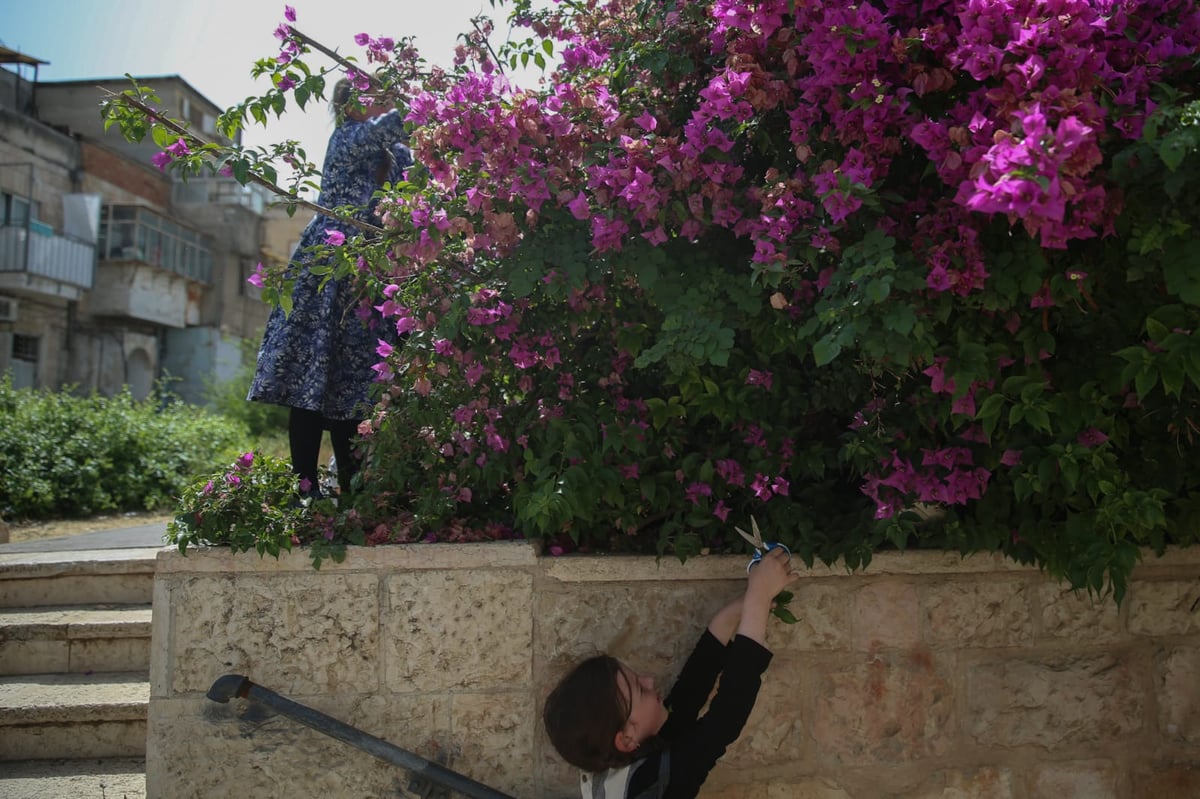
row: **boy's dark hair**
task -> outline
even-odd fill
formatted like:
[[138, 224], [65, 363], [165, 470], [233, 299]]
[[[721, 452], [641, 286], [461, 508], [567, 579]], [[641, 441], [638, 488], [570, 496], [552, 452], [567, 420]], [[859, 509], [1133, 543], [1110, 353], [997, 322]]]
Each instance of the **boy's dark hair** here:
[[633, 762], [636, 755], [619, 751], [615, 744], [615, 736], [626, 724], [631, 709], [618, 684], [618, 679], [626, 679], [616, 658], [601, 655], [583, 661], [558, 683], [545, 702], [543, 714], [544, 725], [551, 742], [560, 755], [570, 764], [585, 771], [594, 773]]

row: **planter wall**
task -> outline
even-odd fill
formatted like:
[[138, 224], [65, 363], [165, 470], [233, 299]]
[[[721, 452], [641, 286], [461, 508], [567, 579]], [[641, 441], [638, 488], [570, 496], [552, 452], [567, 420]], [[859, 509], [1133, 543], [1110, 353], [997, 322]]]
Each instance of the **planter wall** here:
[[[160, 553], [155, 589], [147, 784], [149, 797], [405, 797], [409, 776], [344, 745], [242, 702], [216, 705], [203, 696], [216, 676], [236, 673], [521, 798], [577, 797], [574, 773], [558, 761], [539, 728], [540, 701], [564, 670], [580, 657], [605, 650], [670, 679], [712, 613], [743, 588], [745, 558], [705, 557], [687, 562], [621, 557], [539, 558], [528, 544], [504, 543], [352, 549], [345, 562], [314, 571], [303, 553], [276, 560], [218, 550]], [[746, 731], [712, 776], [703, 796], [713, 799], [874, 799], [878, 797], [1016, 799], [1200, 797], [1200, 550], [1185, 550], [1146, 559], [1122, 608], [1072, 594], [1037, 571], [993, 557], [919, 553], [880, 555], [864, 573], [817, 567], [795, 586], [796, 626], [772, 622], [768, 643], [776, 654]]]

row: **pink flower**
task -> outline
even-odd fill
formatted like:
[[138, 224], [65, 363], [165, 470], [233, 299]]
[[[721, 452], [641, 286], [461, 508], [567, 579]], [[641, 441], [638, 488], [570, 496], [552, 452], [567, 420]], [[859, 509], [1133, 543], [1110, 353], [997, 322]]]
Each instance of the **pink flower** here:
[[647, 132], [653, 132], [657, 127], [657, 119], [649, 111], [645, 111], [633, 120]]
[[247, 469], [252, 466], [254, 459], [254, 451], [249, 451], [240, 456], [237, 460], [237, 466], [241, 469]]
[[264, 284], [263, 278], [264, 272], [264, 268], [262, 263], [258, 262], [254, 273], [249, 277], [248, 277], [246, 282], [256, 287], [261, 289]]
[[1021, 450], [1007, 449], [1003, 454], [1000, 460], [1001, 464], [1008, 467], [1012, 467], [1018, 465], [1021, 460], [1022, 454]]
[[299, 481], [299, 488], [301, 492], [306, 493], [312, 490], [313, 484], [311, 480], [306, 477], [302, 477]]
[[284, 11], [284, 15], [285, 19], [289, 22], [296, 22], [296, 14], [295, 9], [291, 6], [285, 5]]
[[474, 387], [482, 378], [486, 371], [484, 366], [480, 362], [475, 362], [468, 366], [464, 372], [465, 379], [469, 386]]
[[1093, 426], [1080, 433], [1077, 440], [1079, 444], [1085, 447], [1090, 448], [1099, 446], [1108, 441], [1109, 437], [1097, 428]]
[[769, 500], [772, 495], [772, 490], [770, 486], [770, 478], [758, 472], [750, 487], [757, 498], [763, 501]]
[[212, 494], [214, 490], [214, 484], [210, 479], [206, 484], [204, 488], [202, 493], [207, 496]]
[[381, 358], [386, 358], [392, 355], [394, 351], [394, 347], [387, 342], [381, 339], [377, 340], [378, 344], [376, 352]]
[[748, 385], [758, 385], [769, 391], [773, 383], [773, 373], [765, 370], [761, 371], [750, 368], [745, 382]]
[[581, 190], [576, 196], [567, 206], [574, 217], [579, 220], [587, 220], [591, 215], [590, 208], [586, 197]]
[[713, 510], [713, 515], [720, 519], [724, 523], [731, 509], [725, 504], [723, 500], [719, 500]]
[[689, 485], [685, 491], [685, 498], [694, 504], [699, 505], [701, 496], [707, 497], [712, 495], [712, 489], [708, 484], [699, 482], [694, 482]]
[[151, 163], [161, 170], [165, 170], [165, 166], [173, 160], [172, 156], [165, 151], [154, 154], [151, 158]]
[[1033, 309], [1039, 308], [1052, 307], [1056, 305], [1052, 295], [1048, 284], [1044, 284], [1037, 294], [1030, 300], [1030, 308]]
[[344, 243], [346, 238], [344, 233], [335, 229], [325, 229], [326, 243], [332, 246], [342, 246]]

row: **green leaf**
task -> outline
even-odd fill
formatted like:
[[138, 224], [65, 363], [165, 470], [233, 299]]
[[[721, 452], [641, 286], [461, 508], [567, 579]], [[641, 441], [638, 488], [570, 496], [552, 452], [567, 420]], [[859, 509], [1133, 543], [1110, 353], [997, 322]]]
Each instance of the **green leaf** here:
[[836, 335], [831, 333], [827, 335], [813, 345], [812, 352], [817, 366], [823, 366], [833, 361], [840, 353], [841, 349], [841, 345], [836, 339]]
[[799, 621], [792, 612], [785, 607], [779, 606], [772, 607], [771, 613], [783, 622], [787, 624], [795, 624]]
[[1158, 153], [1165, 166], [1172, 172], [1177, 170], [1192, 148], [1192, 143], [1189, 136], [1185, 136], [1180, 131], [1162, 140], [1159, 146]]
[[873, 281], [868, 284], [866, 292], [869, 299], [875, 303], [881, 303], [890, 295], [891, 287], [891, 278], [884, 278], [882, 279]]

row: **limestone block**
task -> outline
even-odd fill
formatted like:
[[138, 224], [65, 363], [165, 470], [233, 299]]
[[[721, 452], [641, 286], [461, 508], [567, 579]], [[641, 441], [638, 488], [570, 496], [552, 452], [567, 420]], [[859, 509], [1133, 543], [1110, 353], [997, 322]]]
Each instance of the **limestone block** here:
[[851, 799], [850, 795], [830, 779], [811, 779], [793, 783], [772, 783], [769, 787], [766, 795], [768, 799]]
[[818, 778], [795, 780], [749, 782], [749, 774], [734, 775], [729, 782], [717, 781], [714, 776], [704, 786], [698, 795], [698, 799], [857, 799], [852, 794], [848, 793], [832, 779]]
[[769, 799], [769, 787], [761, 783], [752, 783], [745, 781], [726, 783], [711, 776], [698, 793], [698, 799]]
[[316, 695], [341, 692], [370, 692], [378, 687], [379, 579], [372, 574], [310, 572], [273, 575], [242, 574], [227, 576], [204, 574], [182, 578], [172, 587], [172, 658], [168, 666], [173, 692], [206, 691], [216, 677], [226, 673], [242, 673], [265, 687], [287, 695]]
[[797, 624], [787, 624], [772, 620], [768, 626], [767, 644], [774, 652], [793, 651], [845, 650], [851, 646], [850, 629], [851, 610], [849, 604], [848, 586], [843, 582], [831, 580], [800, 581], [788, 589], [795, 595], [787, 607], [797, 618]]
[[1117, 777], [1115, 765], [1109, 761], [1075, 761], [1070, 762], [1043, 764], [1033, 769], [1030, 799], [1062, 799], [1066, 797], [1086, 797], [1090, 799], [1117, 799], [1118, 793], [1116, 783]]
[[935, 584], [924, 589], [923, 601], [925, 641], [935, 648], [986, 647], [1011, 646], [1029, 642], [1033, 639], [1028, 584], [1022, 580], [1002, 580], [1004, 581], [950, 582]]
[[464, 570], [433, 570], [406, 573], [386, 578], [387, 610], [383, 623], [384, 680], [387, 690], [401, 693], [459, 688], [475, 689], [528, 687], [531, 679], [532, 616], [532, 576], [522, 571]]
[[[540, 754], [539, 760], [541, 775], [540, 783], [543, 789], [543, 797], [560, 797], [577, 796], [579, 792], [579, 770], [567, 764], [558, 757], [544, 732], [539, 716], [536, 725], [538, 729], [538, 747]], [[540, 704], [537, 709], [541, 710]]]
[[943, 754], [950, 748], [953, 738], [952, 720], [954, 703], [948, 666], [925, 652], [877, 654], [867, 661], [814, 674], [817, 695], [812, 730], [819, 752], [842, 763], [857, 764], [888, 763]]
[[989, 767], [971, 771], [948, 770], [939, 772], [913, 792], [903, 793], [904, 799], [1013, 799], [1016, 795], [1014, 787], [1014, 777], [1011, 771], [1007, 769]]
[[146, 638], [117, 638], [111, 639], [89, 638], [70, 642], [70, 671], [75, 672], [94, 671], [98, 672], [117, 671], [146, 671], [150, 661], [150, 640]]
[[1130, 592], [1129, 631], [1138, 635], [1154, 636], [1195, 634], [1200, 632], [1200, 589], [1200, 579], [1184, 580], [1160, 580], [1135, 582]]
[[1132, 788], [1131, 799], [1181, 799], [1200, 796], [1200, 758], [1197, 758], [1193, 763], [1152, 763], [1141, 766], [1131, 779]]
[[1066, 589], [1056, 583], [1045, 582], [1037, 586], [1037, 593], [1041, 607], [1041, 619], [1043, 632], [1047, 637], [1087, 644], [1108, 643], [1119, 640], [1123, 636], [1119, 608], [1111, 598], [1096, 598], [1082, 591], [1077, 592]]
[[658, 675], [665, 686], [669, 685], [715, 612], [744, 591], [744, 580], [702, 582], [641, 582], [632, 584], [580, 583], [557, 590], [540, 590], [535, 600], [536, 650], [546, 665], [546, 676], [538, 678], [549, 688], [578, 661], [593, 655], [606, 653], [625, 660], [635, 669]]
[[855, 648], [864, 651], [875, 651], [881, 648], [912, 648], [920, 642], [920, 621], [916, 588], [911, 584], [891, 581], [885, 582], [880, 581], [866, 586], [853, 593], [853, 636]]
[[1159, 712], [1159, 728], [1166, 740], [1195, 745], [1200, 744], [1200, 647], [1179, 647], [1164, 653], [1156, 671], [1156, 688]]
[[730, 747], [722, 761], [732, 767], [752, 767], [800, 760], [804, 753], [805, 742], [801, 711], [801, 674], [808, 664], [802, 657], [785, 658], [777, 654], [764, 677], [755, 706], [738, 740]]
[[517, 797], [533, 796], [535, 792], [535, 775], [530, 767], [533, 762], [534, 723], [540, 716], [528, 690], [496, 693], [462, 693], [454, 695], [451, 706], [452, 738], [462, 753], [452, 768], [492, 787]]
[[54, 640], [6, 640], [0, 639], [0, 674], [10, 675], [17, 674], [38, 674], [59, 673], [69, 671], [69, 652], [70, 642], [64, 639]]
[[1125, 739], [1142, 728], [1145, 702], [1140, 679], [1146, 667], [1129, 653], [1101, 654], [1051, 656], [1043, 660], [1017, 659], [980, 663], [968, 668], [966, 677], [967, 711], [964, 728], [976, 742], [986, 745], [1017, 746], [1030, 744], [1055, 749]]
[[[298, 797], [395, 797], [408, 785], [410, 774], [360, 750], [240, 699], [221, 706], [202, 698], [152, 699], [147, 746], [147, 796], [162, 799], [210, 799], [221, 795], [287, 799]], [[435, 759], [439, 752], [435, 720], [447, 699], [427, 696], [353, 697], [320, 696], [307, 698], [303, 703], [426, 758]]]

